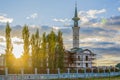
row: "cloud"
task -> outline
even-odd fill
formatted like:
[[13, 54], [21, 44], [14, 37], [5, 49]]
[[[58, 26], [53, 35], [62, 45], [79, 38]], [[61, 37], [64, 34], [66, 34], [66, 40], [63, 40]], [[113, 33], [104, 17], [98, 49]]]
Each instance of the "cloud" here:
[[119, 6], [118, 11], [120, 11], [120, 7]]
[[4, 42], [5, 41], [5, 37], [1, 36], [0, 37], [0, 42]]
[[60, 19], [54, 18], [53, 21], [58, 22], [63, 22], [61, 23], [70, 22], [72, 20], [70, 19], [66, 19], [68, 18], [62, 19]]
[[23, 39], [21, 39], [17, 37], [12, 37], [12, 43], [17, 44], [23, 44]]
[[34, 19], [38, 17], [38, 14], [36, 13], [34, 13], [29, 16], [25, 18], [27, 19]]
[[81, 23], [88, 23], [90, 20], [98, 18], [98, 16], [96, 15], [101, 14], [106, 12], [106, 9], [101, 9], [99, 10], [93, 10], [83, 11], [79, 11], [79, 16], [81, 20]]
[[119, 56], [112, 55], [106, 54], [102, 55], [98, 55], [101, 57], [99, 59], [97, 56], [97, 60], [96, 58], [95, 62], [97, 65], [98, 66], [102, 66], [100, 65], [104, 66], [108, 65], [106, 66], [115, 65], [118, 63], [120, 63], [119, 58]]
[[106, 25], [111, 25], [115, 26], [120, 25], [120, 16], [112, 16], [114, 17], [109, 17], [111, 18], [107, 19], [107, 21]]
[[37, 25], [36, 25], [32, 24], [34, 25], [29, 25], [29, 28], [36, 28], [40, 29], [41, 27]]
[[96, 14], [97, 15], [98, 14], [105, 13], [107, 11], [104, 9], [100, 9], [102, 10], [91, 10], [87, 11], [88, 17], [93, 18], [97, 18]]
[[12, 23], [13, 22], [13, 18], [9, 18], [4, 15], [0, 15], [0, 23], [6, 23], [7, 22]]

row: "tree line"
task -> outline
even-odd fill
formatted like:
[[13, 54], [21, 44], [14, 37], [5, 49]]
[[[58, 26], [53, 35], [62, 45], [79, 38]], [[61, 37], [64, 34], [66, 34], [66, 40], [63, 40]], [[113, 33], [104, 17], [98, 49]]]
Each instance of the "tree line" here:
[[62, 68], [60, 69], [64, 68], [64, 51], [65, 51], [63, 43], [62, 32], [60, 31], [58, 31], [57, 35], [52, 29], [51, 32], [49, 34], [43, 33], [41, 37], [39, 34], [39, 30], [37, 29], [35, 33], [31, 35], [30, 34], [29, 29], [27, 25], [24, 25], [21, 34], [22, 32], [23, 46], [23, 51], [22, 56], [18, 59], [16, 59], [13, 52], [11, 51], [13, 51], [13, 47], [11, 39], [11, 32], [12, 30], [9, 24], [8, 22], [6, 25], [5, 34], [6, 42], [5, 59], [5, 64], [7, 68], [8, 66], [9, 70], [24, 68], [25, 69], [33, 68], [31, 69], [38, 68], [44, 68], [42, 69], [51, 68], [49, 69]]

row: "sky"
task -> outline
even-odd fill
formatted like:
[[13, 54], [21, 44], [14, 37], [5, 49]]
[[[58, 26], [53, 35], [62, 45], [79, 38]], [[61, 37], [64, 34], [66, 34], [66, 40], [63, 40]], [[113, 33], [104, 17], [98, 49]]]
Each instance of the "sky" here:
[[[77, 1], [78, 15], [80, 18], [79, 26], [81, 27], [80, 30], [80, 47], [85, 48], [87, 48], [91, 50], [95, 53], [97, 54], [96, 65], [114, 65], [118, 63], [120, 63], [120, 58], [119, 60], [120, 54], [120, 37], [119, 39], [120, 33], [120, 0], [72, 0], [16, 0], [0, 0], [0, 25], [5, 25], [7, 21], [8, 22], [9, 22], [11, 26], [21, 25], [22, 27], [25, 23], [26, 24], [33, 27], [35, 26], [39, 27], [41, 32], [43, 31], [48, 32], [49, 32], [49, 30], [45, 28], [42, 27], [46, 26], [50, 26], [46, 28], [54, 28], [56, 32], [59, 29], [63, 31], [63, 34], [64, 44], [67, 50], [68, 49], [72, 48], [72, 31], [73, 21], [71, 20], [74, 15], [75, 2]], [[15, 46], [14, 47], [13, 53], [14, 52], [16, 57], [20, 57], [20, 55], [18, 55], [22, 53], [22, 48], [23, 44], [12, 44]], [[12, 37], [13, 43], [17, 41], [19, 42], [23, 41], [17, 36]], [[0, 41], [0, 46], [5, 46], [5, 42]], [[1, 35], [0, 38], [4, 39], [4, 35]], [[5, 51], [2, 48], [1, 53]]]

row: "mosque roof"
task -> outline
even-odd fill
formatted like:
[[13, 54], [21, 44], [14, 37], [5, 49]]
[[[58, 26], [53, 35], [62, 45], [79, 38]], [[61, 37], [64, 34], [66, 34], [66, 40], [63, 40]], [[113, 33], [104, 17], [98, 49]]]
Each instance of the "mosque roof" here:
[[84, 50], [82, 48], [78, 48], [76, 47], [74, 48], [73, 48], [69, 51], [74, 52], [78, 52], [79, 51], [80, 52]]
[[76, 48], [71, 48], [70, 51], [71, 53], [82, 52], [83, 54], [84, 51], [88, 51], [92, 54], [95, 55], [92, 51], [88, 49], [84, 49], [75, 47]]

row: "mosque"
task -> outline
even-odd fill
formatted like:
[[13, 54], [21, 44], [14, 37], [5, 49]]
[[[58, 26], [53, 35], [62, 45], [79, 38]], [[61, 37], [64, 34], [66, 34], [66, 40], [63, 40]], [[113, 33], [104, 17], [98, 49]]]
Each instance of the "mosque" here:
[[83, 49], [79, 47], [79, 33], [80, 27], [78, 26], [78, 22], [80, 19], [78, 16], [77, 7], [77, 3], [75, 6], [75, 13], [73, 18], [72, 19], [74, 22], [74, 26], [72, 27], [73, 33], [73, 48], [69, 50], [66, 51], [65, 58], [65, 67], [74, 68], [89, 68], [93, 67], [92, 63], [93, 65], [93, 61], [95, 58], [96, 53], [95, 55], [91, 50], [87, 49]]

